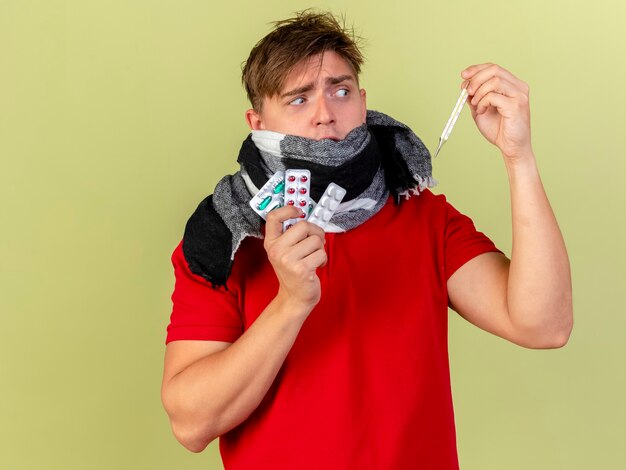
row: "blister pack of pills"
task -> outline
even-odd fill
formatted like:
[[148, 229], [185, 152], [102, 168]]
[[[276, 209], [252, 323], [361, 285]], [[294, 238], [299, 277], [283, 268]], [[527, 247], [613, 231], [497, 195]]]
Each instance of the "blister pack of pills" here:
[[317, 204], [310, 197], [311, 174], [309, 170], [300, 170], [290, 169], [285, 172], [279, 171], [272, 176], [255, 196], [249, 202], [252, 209], [264, 219], [271, 210], [287, 205], [293, 205], [301, 209], [303, 213], [301, 217], [287, 220], [283, 222], [283, 232], [299, 221], [306, 220], [317, 225], [324, 230], [346, 194], [346, 190], [334, 183], [330, 183]]
[[309, 170], [304, 170], [290, 169], [285, 171], [284, 205], [294, 205], [303, 211], [301, 218], [289, 219], [283, 222], [283, 232], [298, 222], [307, 219], [310, 213], [311, 208], [310, 189], [310, 180], [311, 176]]
[[268, 213], [272, 210], [284, 206], [285, 175], [283, 171], [278, 171], [266, 182], [258, 193], [251, 199], [249, 203], [252, 209], [264, 219], [266, 219]]
[[346, 190], [334, 183], [330, 183], [316, 205], [308, 219], [309, 222], [318, 225], [324, 230], [343, 199], [346, 193]]

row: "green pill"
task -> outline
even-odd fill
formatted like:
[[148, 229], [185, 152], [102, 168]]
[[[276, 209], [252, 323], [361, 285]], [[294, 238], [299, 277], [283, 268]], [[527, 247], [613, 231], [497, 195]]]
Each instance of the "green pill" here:
[[282, 193], [284, 191], [285, 183], [286, 182], [282, 181], [280, 183], [276, 185], [273, 192], [276, 194]]
[[272, 199], [272, 197], [271, 196], [267, 196], [258, 206], [259, 211], [260, 210], [263, 210], [268, 206]]

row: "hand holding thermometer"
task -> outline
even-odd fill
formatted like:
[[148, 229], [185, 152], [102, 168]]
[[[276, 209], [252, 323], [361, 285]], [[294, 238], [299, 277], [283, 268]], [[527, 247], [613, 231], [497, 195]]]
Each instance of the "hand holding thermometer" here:
[[462, 91], [450, 116], [447, 122], [439, 139], [439, 144], [434, 157], [437, 157], [438, 154], [443, 145], [448, 139], [453, 128], [467, 100], [468, 96], [467, 87], [467, 83]]

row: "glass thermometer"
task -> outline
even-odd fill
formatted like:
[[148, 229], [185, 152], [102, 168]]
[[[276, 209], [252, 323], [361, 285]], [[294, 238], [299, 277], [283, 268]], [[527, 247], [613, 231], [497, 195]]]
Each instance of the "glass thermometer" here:
[[436, 158], [444, 143], [447, 141], [454, 126], [468, 98], [467, 84], [463, 89], [449, 118], [439, 139], [439, 144], [435, 154]]

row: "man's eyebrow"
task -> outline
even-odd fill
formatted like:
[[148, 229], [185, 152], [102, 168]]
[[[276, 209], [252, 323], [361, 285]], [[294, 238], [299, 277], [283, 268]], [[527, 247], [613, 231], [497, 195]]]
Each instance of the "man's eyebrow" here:
[[328, 84], [335, 85], [347, 80], [353, 80], [354, 82], [354, 78], [352, 75], [346, 74], [345, 75], [341, 75], [336, 77], [327, 77], [326, 81]]
[[[281, 99], [287, 97], [293, 96], [305, 93], [311, 91], [314, 87], [314, 83], [312, 82], [305, 85], [288, 91], [281, 94], [280, 97]], [[325, 81], [330, 85], [335, 85], [341, 83], [345, 81], [350, 80], [354, 81], [354, 76], [347, 74], [334, 77], [327, 77]]]
[[296, 95], [305, 93], [313, 89], [314, 85], [311, 81], [311, 83], [305, 85], [291, 90], [283, 93], [280, 96], [280, 98], [283, 98]]

